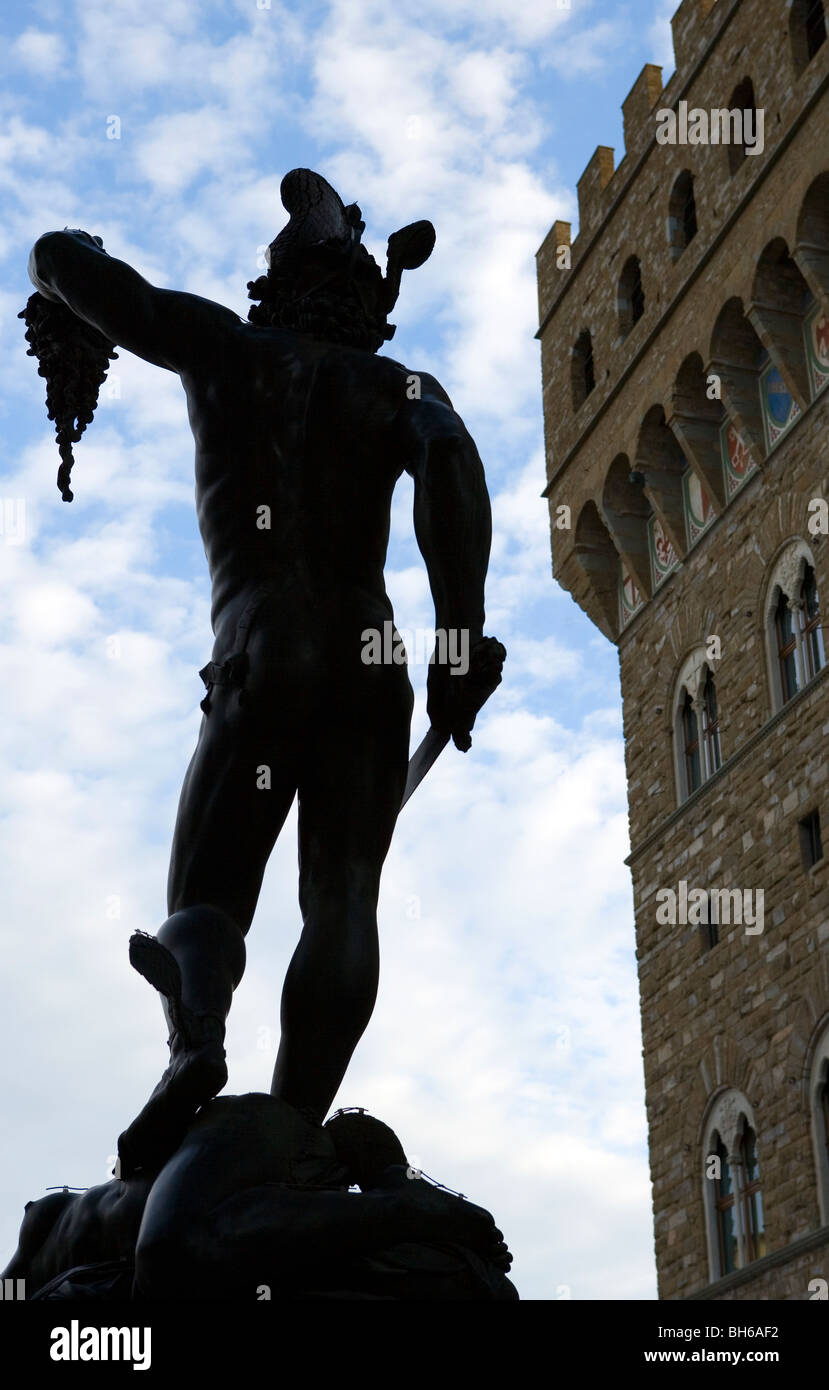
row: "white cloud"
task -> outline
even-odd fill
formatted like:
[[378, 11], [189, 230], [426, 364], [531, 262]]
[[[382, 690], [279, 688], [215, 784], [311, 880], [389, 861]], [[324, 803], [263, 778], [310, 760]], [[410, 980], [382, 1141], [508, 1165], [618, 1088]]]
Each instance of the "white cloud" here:
[[592, 75], [606, 69], [619, 48], [621, 40], [629, 34], [628, 14], [624, 11], [612, 21], [598, 21], [593, 25], [566, 35], [562, 41], [544, 50], [541, 59], [544, 66], [552, 69], [567, 79]]
[[63, 40], [59, 34], [29, 28], [17, 37], [12, 45], [12, 51], [14, 58], [39, 76], [55, 77], [64, 62], [65, 50]]
[[217, 107], [203, 107], [198, 110], [183, 112], [170, 116], [159, 116], [143, 129], [137, 140], [137, 163], [139, 171], [149, 184], [166, 193], [185, 194], [193, 181], [206, 171], [215, 179], [247, 157], [242, 130], [229, 126], [224, 113]]

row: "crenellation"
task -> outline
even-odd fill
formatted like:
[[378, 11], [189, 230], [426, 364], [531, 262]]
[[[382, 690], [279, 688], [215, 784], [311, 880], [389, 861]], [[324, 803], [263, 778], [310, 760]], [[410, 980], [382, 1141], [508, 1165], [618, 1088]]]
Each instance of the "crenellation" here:
[[625, 149], [626, 156], [636, 156], [644, 145], [654, 137], [654, 123], [652, 114], [663, 93], [662, 67], [646, 63], [622, 105]]
[[577, 184], [579, 215], [579, 236], [588, 233], [600, 219], [605, 207], [604, 192], [611, 180], [614, 173], [614, 148], [600, 145], [596, 149]]
[[729, 0], [683, 0], [671, 19], [675, 64], [677, 72], [689, 68], [710, 36], [714, 15], [708, 23], [710, 12], [717, 7], [721, 11], [728, 8]]
[[539, 321], [543, 320], [560, 286], [562, 274], [572, 267], [571, 222], [556, 220], [537, 253], [537, 274]]

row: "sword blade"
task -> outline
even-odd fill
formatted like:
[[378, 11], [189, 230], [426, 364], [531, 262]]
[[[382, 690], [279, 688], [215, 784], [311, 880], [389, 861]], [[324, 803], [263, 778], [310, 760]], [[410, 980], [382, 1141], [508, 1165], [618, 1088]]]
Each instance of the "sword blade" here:
[[409, 761], [407, 779], [401, 804], [401, 810], [428, 772], [440, 754], [450, 741], [450, 734], [439, 731], [432, 726]]

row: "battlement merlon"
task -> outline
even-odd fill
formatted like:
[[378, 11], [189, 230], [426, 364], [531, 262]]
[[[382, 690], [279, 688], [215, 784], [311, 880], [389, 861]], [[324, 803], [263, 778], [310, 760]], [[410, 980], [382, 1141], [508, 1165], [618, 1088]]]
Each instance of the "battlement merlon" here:
[[650, 142], [654, 135], [655, 122], [651, 115], [663, 92], [662, 67], [654, 64], [645, 64], [629, 93], [622, 105], [625, 152], [626, 156], [638, 154], [644, 146]]
[[604, 209], [603, 193], [615, 172], [614, 155], [614, 148], [599, 145], [596, 149], [577, 184], [577, 191], [579, 211], [579, 237], [590, 231], [598, 222]]
[[702, 41], [703, 23], [712, 9], [719, 3], [723, 4], [725, 0], [683, 0], [671, 19], [675, 66], [677, 71], [686, 70], [697, 55]]
[[556, 220], [536, 253], [537, 269], [537, 283], [539, 322], [543, 322], [547, 307], [553, 297], [555, 285], [550, 283], [550, 278], [559, 268], [559, 251], [565, 247], [569, 250], [571, 243], [571, 225], [570, 221]]

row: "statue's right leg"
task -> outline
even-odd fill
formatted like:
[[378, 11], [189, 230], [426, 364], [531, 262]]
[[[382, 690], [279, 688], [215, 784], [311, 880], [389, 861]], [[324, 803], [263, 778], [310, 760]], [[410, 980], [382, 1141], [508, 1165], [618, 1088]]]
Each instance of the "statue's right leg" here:
[[256, 707], [240, 704], [237, 690], [214, 690], [181, 794], [168, 879], [168, 918], [155, 937], [137, 932], [130, 941], [130, 959], [135, 968], [159, 991], [169, 1031], [170, 1064], [140, 1114], [118, 1139], [120, 1176], [160, 1165], [177, 1147], [197, 1109], [222, 1089], [228, 1079], [224, 1048], [225, 1021], [245, 964], [244, 938], [252, 920], [268, 858], [293, 801], [296, 779], [291, 750], [299, 742], [287, 736], [264, 776], [261, 763], [263, 736]]

